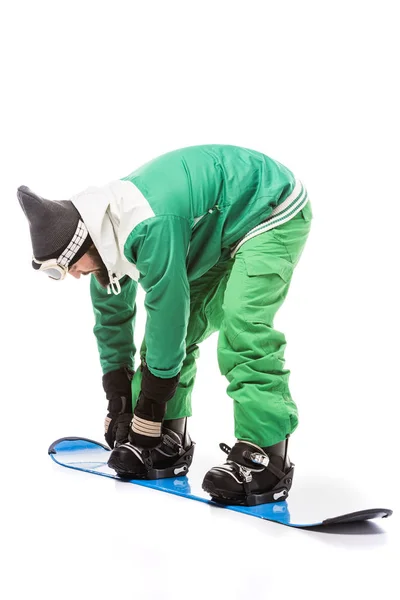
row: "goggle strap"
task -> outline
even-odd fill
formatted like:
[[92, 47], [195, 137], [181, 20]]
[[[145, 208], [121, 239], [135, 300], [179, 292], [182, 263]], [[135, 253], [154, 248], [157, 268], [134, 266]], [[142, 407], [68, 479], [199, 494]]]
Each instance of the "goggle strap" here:
[[57, 263], [63, 267], [67, 267], [71, 261], [77, 253], [83, 244], [88, 235], [88, 231], [83, 221], [79, 220], [77, 228], [73, 237], [71, 241], [67, 247], [57, 259]]

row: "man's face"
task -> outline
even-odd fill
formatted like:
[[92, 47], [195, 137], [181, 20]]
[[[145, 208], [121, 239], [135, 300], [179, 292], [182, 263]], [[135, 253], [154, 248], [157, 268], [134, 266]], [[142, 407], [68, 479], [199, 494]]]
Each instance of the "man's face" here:
[[98, 252], [94, 246], [92, 246], [73, 266], [69, 268], [68, 273], [79, 280], [81, 275], [86, 275], [92, 272], [102, 287], [106, 288], [110, 282], [107, 269]]

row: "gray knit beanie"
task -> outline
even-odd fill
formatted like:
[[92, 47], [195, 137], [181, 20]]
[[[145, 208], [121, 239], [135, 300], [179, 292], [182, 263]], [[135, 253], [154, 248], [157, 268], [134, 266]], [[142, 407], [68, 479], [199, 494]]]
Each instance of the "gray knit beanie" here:
[[[79, 260], [87, 251], [92, 244], [92, 241], [78, 211], [70, 200], [57, 201], [47, 200], [37, 195], [26, 186], [20, 186], [17, 191], [18, 200], [29, 222], [33, 253], [35, 259], [42, 262], [51, 259], [58, 259], [64, 252], [64, 263], [69, 267]], [[65, 261], [65, 252], [68, 247], [67, 257]]]

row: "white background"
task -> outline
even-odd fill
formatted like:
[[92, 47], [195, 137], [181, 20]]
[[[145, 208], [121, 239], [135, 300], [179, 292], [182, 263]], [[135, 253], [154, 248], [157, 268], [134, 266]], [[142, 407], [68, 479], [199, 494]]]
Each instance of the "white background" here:
[[[30, 268], [31, 248], [27, 224], [14, 194], [23, 183], [45, 197], [64, 200], [90, 185], [101, 185], [123, 176], [155, 156], [183, 146], [206, 143], [229, 143], [257, 149], [287, 165], [306, 183], [314, 211], [313, 231], [275, 325], [286, 333], [292, 393], [299, 406], [301, 423], [291, 442], [291, 456], [297, 468], [317, 477], [351, 481], [360, 498], [360, 506], [398, 506], [399, 332], [398, 305], [399, 123], [397, 2], [383, 1], [215, 1], [115, 2], [92, 1], [2, 3], [0, 18], [1, 93], [1, 255], [2, 423], [3, 473], [1, 498], [2, 596], [10, 600], [28, 597], [68, 599], [154, 598], [241, 599], [279, 597], [327, 598], [398, 598], [398, 514], [369, 528], [340, 535], [303, 532], [57, 467], [47, 457], [48, 444], [62, 435], [81, 435], [101, 440], [105, 406], [86, 279], [54, 284]], [[208, 455], [210, 467], [222, 460], [218, 442], [233, 443], [231, 402], [217, 368], [215, 335], [202, 346], [191, 424], [197, 456]], [[140, 305], [135, 341], [139, 345], [145, 322]], [[331, 493], [341, 495], [340, 485], [332, 485]]]

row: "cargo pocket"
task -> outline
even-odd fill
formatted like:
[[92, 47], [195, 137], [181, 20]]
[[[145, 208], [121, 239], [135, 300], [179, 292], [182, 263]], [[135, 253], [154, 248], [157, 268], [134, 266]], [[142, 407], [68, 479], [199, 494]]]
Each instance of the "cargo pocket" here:
[[274, 254], [255, 254], [254, 255], [248, 254], [243, 257], [248, 277], [254, 277], [271, 276], [276, 275], [280, 277], [284, 282], [288, 283], [292, 277], [293, 271], [293, 264], [281, 256], [275, 256]]
[[263, 323], [271, 327], [273, 326], [274, 317], [276, 312], [282, 304], [288, 292], [290, 282], [293, 272], [293, 268], [290, 262], [284, 258], [273, 254], [266, 255], [254, 254], [255, 255], [248, 254], [245, 258], [245, 263], [247, 276], [247, 281], [244, 287], [245, 306], [244, 311], [247, 315], [243, 315], [249, 323]]

